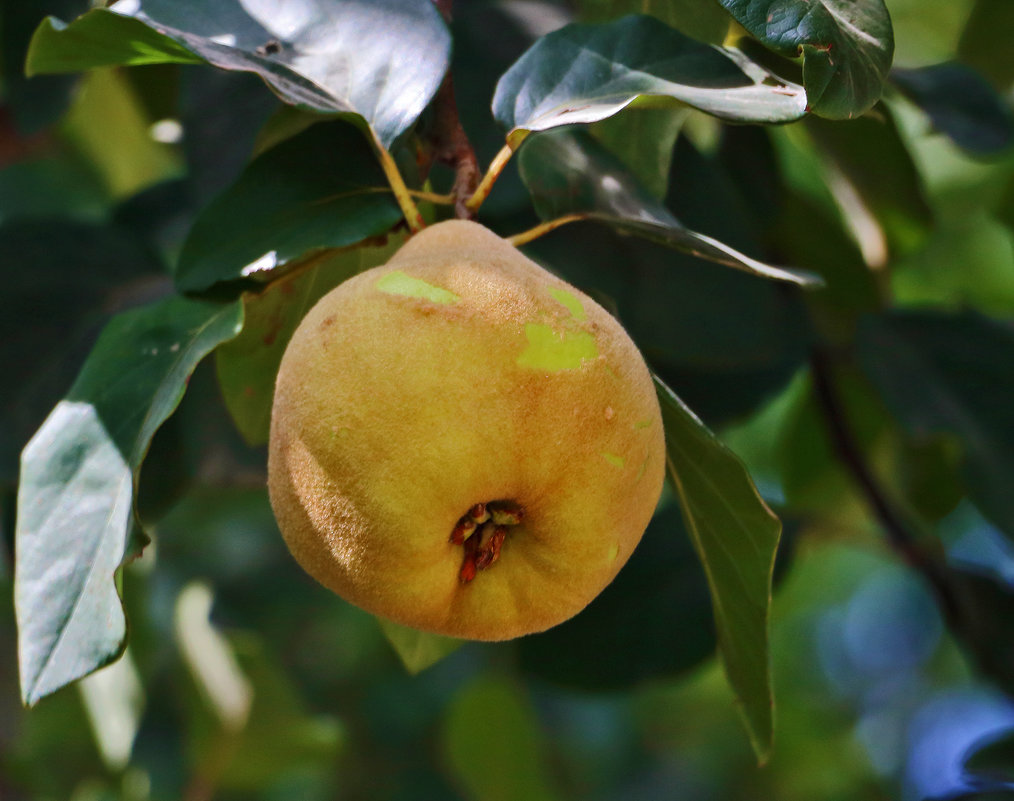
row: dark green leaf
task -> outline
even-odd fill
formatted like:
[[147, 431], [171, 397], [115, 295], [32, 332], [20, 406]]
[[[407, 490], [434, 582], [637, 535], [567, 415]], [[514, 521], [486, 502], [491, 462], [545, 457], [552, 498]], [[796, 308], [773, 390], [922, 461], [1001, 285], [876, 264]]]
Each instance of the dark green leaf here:
[[768, 646], [768, 627], [773, 569], [782, 524], [762, 500], [742, 464], [665, 385], [656, 379], [666, 436], [668, 474], [680, 500], [686, 526], [706, 572], [711, 594], [720, 652], [730, 684], [736, 694], [750, 740], [759, 759], [765, 761], [773, 745], [773, 705]]
[[688, 229], [641, 186], [620, 161], [584, 131], [577, 129], [541, 133], [526, 144], [519, 157], [520, 172], [533, 197], [537, 213], [546, 220], [570, 214], [603, 221], [620, 229], [697, 256], [756, 275], [803, 285], [819, 283], [819, 279], [804, 273], [768, 265], [747, 256], [714, 238]]
[[156, 297], [172, 288], [156, 260], [123, 231], [110, 227], [48, 219], [8, 223], [0, 228], [0, 252], [17, 261], [19, 268], [6, 270], [0, 301], [0, 363], [4, 364], [5, 388], [0, 395], [0, 482], [16, 482], [18, 453], [44, 419], [47, 411], [65, 394], [109, 314]]
[[244, 297], [245, 317], [242, 334], [215, 351], [218, 376], [226, 404], [238, 428], [247, 442], [253, 445], [267, 443], [275, 379], [282, 356], [292, 334], [305, 314], [323, 295], [354, 274], [384, 263], [404, 241], [403, 237], [392, 237], [387, 245], [380, 247], [362, 247], [335, 255], [292, 277], [274, 282], [261, 293]]
[[1014, 6], [1007, 0], [976, 0], [961, 36], [958, 48], [958, 57], [964, 63], [980, 71], [999, 89], [1008, 90], [1014, 80], [1014, 49], [1010, 45], [1010, 32], [1014, 27]]
[[1014, 122], [1008, 104], [977, 71], [958, 63], [946, 63], [915, 69], [894, 69], [889, 78], [907, 97], [923, 109], [937, 130], [949, 136], [956, 144], [974, 155], [989, 155], [1005, 149], [1014, 141]]
[[1014, 327], [970, 312], [955, 315], [927, 312], [896, 312], [866, 319], [858, 335], [860, 362], [893, 414], [906, 429], [915, 434], [946, 433], [955, 435], [964, 447], [965, 471], [970, 495], [985, 516], [1014, 539], [1014, 415], [1010, 414], [1014, 406]]
[[571, 24], [540, 39], [506, 72], [498, 84], [493, 102], [494, 117], [509, 130], [508, 139], [514, 147], [529, 133], [575, 123], [590, 123], [609, 117], [641, 98], [662, 98], [667, 102], [677, 101], [722, 118], [742, 122], [785, 122], [803, 116], [806, 100], [802, 88], [777, 78], [736, 50], [713, 47], [684, 36], [653, 17], [631, 15], [605, 25]]
[[109, 10], [95, 9], [67, 25], [50, 17], [38, 30], [29, 53], [28, 70], [34, 73], [72, 71], [100, 65], [204, 61], [225, 69], [255, 72], [287, 103], [326, 113], [350, 113], [363, 118], [386, 148], [414, 122], [437, 90], [449, 63], [450, 36], [438, 11], [429, 0], [376, 0], [367, 4], [353, 0], [312, 0], [286, 8], [286, 13], [267, 7], [261, 10], [236, 2], [207, 2], [203, 0], [122, 0]]
[[884, 80], [893, 60], [894, 42], [891, 21], [883, 0], [718, 0], [744, 28], [774, 52], [792, 58], [803, 55], [803, 80], [806, 91], [808, 110], [825, 117], [836, 119], [854, 118], [871, 108], [880, 97]]
[[608, 690], [627, 689], [645, 680], [670, 676], [690, 669], [714, 654], [715, 644], [708, 587], [675, 503], [667, 503], [655, 516], [630, 559], [613, 582], [579, 615], [545, 632], [519, 639], [520, 664], [524, 670], [555, 683], [585, 689]]
[[835, 122], [809, 117], [804, 125], [818, 146], [854, 189], [866, 212], [872, 215], [886, 239], [889, 256], [896, 257], [911, 252], [924, 242], [932, 226], [933, 214], [925, 195], [922, 179], [887, 107], [881, 103], [874, 113], [846, 123]]
[[316, 125], [272, 148], [251, 162], [237, 181], [206, 208], [194, 224], [183, 247], [176, 273], [177, 286], [186, 292], [206, 290], [218, 282], [236, 281], [279, 267], [323, 249], [347, 247], [387, 232], [403, 217], [364, 136], [355, 128], [340, 121]]
[[551, 801], [558, 797], [553, 789], [544, 759], [545, 752], [537, 718], [529, 700], [513, 685], [495, 678], [479, 678], [458, 692], [448, 710], [443, 733], [443, 746], [452, 773], [468, 791], [468, 797], [477, 801], [513, 801], [520, 798], [529, 801]]
[[81, 13], [89, 7], [88, 0], [21, 0], [0, 5], [0, 74], [3, 84], [3, 98], [6, 122], [19, 134], [29, 134], [40, 130], [56, 121], [66, 108], [73, 92], [74, 80], [66, 76], [50, 76], [28, 79], [24, 74], [25, 60], [32, 32], [47, 13], [71, 17]]
[[675, 142], [690, 110], [675, 108], [648, 108], [634, 106], [591, 126], [590, 133], [614, 154], [619, 157], [647, 191], [654, 197], [662, 201], [666, 196]]
[[719, 44], [723, 42], [730, 26], [730, 18], [714, 0], [581, 0], [578, 4], [583, 22], [603, 22], [631, 13], [640, 13], [652, 16], [687, 35], [704, 42]]
[[179, 403], [192, 369], [210, 350], [238, 333], [243, 316], [240, 303], [224, 305], [175, 298], [119, 315], [107, 326], [66, 398], [58, 404], [23, 453], [18, 505], [15, 597], [19, 629], [19, 648], [23, 699], [29, 704], [115, 659], [123, 648], [126, 625], [114, 577], [119, 567], [132, 553], [134, 481], [153, 434]]

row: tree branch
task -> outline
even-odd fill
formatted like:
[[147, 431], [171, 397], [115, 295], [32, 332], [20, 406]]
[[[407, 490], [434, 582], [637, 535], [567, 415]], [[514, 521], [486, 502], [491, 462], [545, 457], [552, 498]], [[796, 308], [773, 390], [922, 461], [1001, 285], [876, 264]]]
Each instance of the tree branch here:
[[842, 401], [838, 393], [833, 374], [833, 358], [824, 349], [816, 348], [810, 361], [816, 399], [833, 446], [839, 458], [859, 487], [867, 503], [880, 523], [889, 544], [907, 564], [922, 575], [931, 588], [951, 629], [961, 635], [965, 621], [958, 595], [944, 568], [937, 559], [921, 547], [911, 532], [904, 514], [896, 508], [876, 478], [854, 436]]
[[[434, 101], [434, 121], [428, 137], [432, 158], [452, 168], [455, 172], [455, 179], [451, 193], [455, 200], [455, 216], [462, 219], [473, 219], [476, 213], [466, 205], [466, 201], [472, 196], [479, 183], [481, 172], [475, 152], [461, 124], [457, 108], [451, 73], [449, 69]], [[451, 21], [453, 0], [433, 0], [436, 6], [447, 22]]]

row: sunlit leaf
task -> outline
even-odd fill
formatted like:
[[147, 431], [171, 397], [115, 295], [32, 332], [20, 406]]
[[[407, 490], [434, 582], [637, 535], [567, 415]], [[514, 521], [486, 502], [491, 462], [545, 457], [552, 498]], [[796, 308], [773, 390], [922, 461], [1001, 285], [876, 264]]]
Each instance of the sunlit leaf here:
[[1014, 539], [1014, 420], [1014, 371], [1014, 330], [1009, 323], [995, 321], [973, 313], [897, 312], [867, 319], [859, 332], [858, 346], [862, 366], [883, 397], [894, 416], [913, 434], [948, 433], [957, 436], [964, 449], [965, 474], [971, 498], [987, 518]]
[[711, 593], [720, 653], [728, 679], [740, 703], [740, 708], [749, 738], [760, 761], [770, 754], [773, 737], [773, 700], [769, 660], [768, 630], [773, 567], [782, 524], [762, 500], [742, 464], [665, 385], [656, 379], [666, 437], [668, 474], [680, 501], [686, 526], [706, 572]]
[[803, 285], [819, 283], [819, 279], [804, 273], [766, 264], [751, 258], [714, 238], [688, 229], [663, 205], [643, 188], [618, 159], [584, 131], [577, 129], [540, 133], [526, 143], [519, 156], [519, 168], [523, 179], [532, 194], [537, 213], [546, 220], [572, 214], [605, 222], [621, 230], [641, 236], [687, 253], [759, 276]]
[[576, 123], [590, 123], [610, 117], [640, 98], [683, 103], [722, 118], [742, 122], [786, 122], [803, 116], [807, 98], [801, 87], [779, 79], [736, 50], [719, 48], [693, 40], [652, 17], [632, 15], [604, 25], [573, 24], [542, 37], [505, 73], [498, 84], [493, 102], [494, 117], [509, 130], [508, 139], [516, 147], [528, 133]]
[[789, 58], [803, 56], [803, 78], [809, 110], [819, 115], [836, 119], [857, 117], [874, 105], [881, 95], [882, 85], [893, 59], [894, 39], [889, 14], [882, 0], [718, 0], [744, 28], [773, 51]]
[[121, 0], [108, 10], [98, 8], [67, 24], [50, 16], [37, 30], [29, 52], [27, 68], [30, 73], [74, 71], [102, 65], [205, 61], [220, 68], [257, 73], [287, 103], [326, 113], [349, 113], [363, 118], [386, 148], [416, 120], [441, 83], [449, 61], [450, 35], [438, 11], [429, 0], [375, 0], [367, 4], [350, 0], [306, 0], [281, 7], [271, 2], [222, 3], [205, 0]]
[[216, 198], [198, 217], [185, 241], [176, 272], [177, 286], [183, 291], [202, 291], [217, 283], [253, 278], [324, 249], [346, 247], [386, 233], [401, 219], [401, 212], [364, 137], [355, 127], [339, 122], [316, 125], [266, 151], [249, 164], [236, 182]]
[[240, 303], [224, 305], [173, 298], [119, 315], [107, 326], [65, 399], [58, 404], [23, 453], [18, 500], [15, 600], [19, 630], [19, 651], [23, 699], [29, 704], [117, 658], [124, 644], [126, 624], [114, 577], [119, 567], [135, 551], [133, 510], [134, 482], [153, 434], [180, 402], [190, 373], [209, 351], [238, 332], [243, 315]]

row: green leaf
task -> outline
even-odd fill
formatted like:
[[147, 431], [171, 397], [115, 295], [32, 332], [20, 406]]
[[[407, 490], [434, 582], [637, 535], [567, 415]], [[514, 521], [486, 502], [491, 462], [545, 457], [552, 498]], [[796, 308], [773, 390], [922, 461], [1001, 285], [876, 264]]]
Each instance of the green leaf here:
[[609, 117], [641, 98], [661, 98], [664, 103], [680, 102], [727, 120], [743, 122], [785, 122], [802, 117], [807, 99], [801, 87], [782, 80], [734, 50], [706, 45], [681, 34], [653, 17], [632, 15], [605, 25], [570, 24], [539, 39], [499, 80], [493, 102], [494, 117], [509, 130], [508, 140], [515, 148], [528, 133], [576, 123], [592, 123]]
[[455, 651], [462, 645], [463, 641], [406, 627], [388, 620], [378, 618], [378, 622], [385, 637], [394, 649], [405, 668], [410, 674], [414, 675], [438, 662]]
[[1002, 90], [1009, 89], [1014, 79], [1014, 48], [1010, 48], [1010, 32], [1014, 27], [1014, 6], [1007, 0], [976, 0], [961, 36], [958, 48], [958, 57], [961, 62], [977, 69], [989, 79], [993, 85]]
[[576, 128], [542, 133], [531, 138], [519, 155], [519, 168], [522, 178], [532, 195], [537, 213], [546, 220], [571, 214], [605, 222], [623, 231], [635, 234], [687, 253], [759, 276], [804, 285], [819, 283], [819, 279], [806, 273], [768, 265], [747, 256], [718, 240], [685, 227], [669, 210], [643, 188], [620, 161], [584, 131]]
[[808, 103], [807, 110], [832, 119], [852, 119], [870, 109], [881, 96], [883, 82], [891, 65], [894, 49], [893, 29], [884, 0], [718, 0], [747, 31], [776, 53], [791, 58], [803, 56], [803, 79]]
[[82, 71], [103, 66], [169, 63], [202, 64], [201, 58], [172, 39], [159, 33], [139, 20], [103, 9], [97, 9], [83, 15], [69, 24], [51, 16], [42, 21], [32, 38], [26, 60], [25, 71], [28, 76]]
[[609, 150], [623, 161], [646, 190], [654, 197], [660, 200], [664, 199], [667, 193], [674, 148], [678, 136], [689, 113], [689, 109], [647, 108], [634, 106], [591, 126], [590, 133]]
[[[665, 499], [631, 557], [613, 582], [578, 615], [548, 631], [518, 639], [520, 665], [526, 672], [560, 685], [581, 689], [608, 690], [628, 689], [647, 680], [670, 677], [689, 670], [715, 655], [715, 640], [707, 581], [694, 555], [690, 538], [686, 536], [678, 505]], [[680, 609], [679, 620], [673, 620], [674, 609]]]
[[158, 288], [168, 289], [168, 282], [156, 260], [132, 238], [118, 228], [51, 220], [21, 221], [0, 226], [0, 253], [15, 255], [22, 268], [7, 270], [0, 299], [0, 363], [4, 364], [7, 387], [0, 401], [0, 483], [15, 484], [20, 450], [43, 421], [47, 412], [66, 392], [108, 316], [135, 298]]
[[[809, 116], [805, 124], [806, 129], [822, 152], [851, 186], [867, 214], [872, 215], [882, 232], [890, 257], [896, 257], [913, 251], [924, 242], [933, 225], [933, 212], [927, 201], [922, 179], [888, 107], [882, 104], [876, 108], [875, 113], [845, 124]], [[833, 174], [826, 179], [832, 186], [835, 178]]]
[[123, 74], [111, 69], [101, 69], [86, 75], [78, 87], [72, 105], [63, 121], [62, 132], [70, 144], [78, 151], [101, 181], [111, 198], [121, 200], [130, 197], [151, 186], [180, 176], [185, 168], [178, 148], [155, 141], [151, 135], [151, 125], [157, 121], [150, 118], [137, 93]]
[[220, 282], [237, 281], [283, 266], [324, 249], [347, 247], [386, 233], [403, 217], [367, 142], [356, 128], [340, 121], [316, 125], [282, 142], [253, 160], [233, 185], [218, 196], [197, 218], [184, 244], [176, 271], [177, 286], [184, 292], [203, 291]]
[[977, 71], [958, 63], [944, 63], [916, 69], [893, 69], [890, 75], [891, 82], [906, 96], [927, 114], [936, 130], [948, 136], [960, 147], [974, 155], [983, 156], [997, 153], [1009, 147], [1014, 139], [1014, 119], [1007, 103]]
[[714, 0], [578, 0], [582, 21], [591, 22], [603, 22], [631, 13], [640, 13], [652, 16], [685, 34], [701, 41], [716, 44], [723, 42], [730, 26], [730, 18]]
[[121, 314], [108, 324], [68, 394], [56, 407], [22, 454], [16, 533], [15, 601], [19, 631], [19, 652], [23, 701], [29, 704], [115, 659], [122, 651], [127, 629], [114, 574], [135, 549], [130, 537], [136, 530], [132, 509], [136, 476], [154, 432], [178, 405], [194, 367], [214, 347], [238, 333], [243, 316], [240, 303], [224, 305], [174, 298]]
[[952, 433], [964, 447], [964, 470], [970, 496], [986, 517], [1014, 539], [1014, 415], [1010, 414], [1014, 406], [1014, 329], [1009, 323], [992, 320], [972, 312], [949, 314], [929, 312], [895, 312], [864, 319], [857, 340], [861, 365], [895, 417], [912, 434]]
[[773, 737], [773, 698], [769, 663], [768, 630], [773, 568], [782, 524], [762, 500], [742, 464], [665, 385], [656, 379], [666, 437], [668, 473], [680, 500], [686, 526], [706, 572], [711, 593], [720, 652], [729, 681], [737, 697], [749, 738], [759, 759], [765, 761], [771, 752]]
[[367, 4], [353, 0], [311, 0], [286, 7], [284, 14], [273, 8], [197, 0], [122, 0], [108, 9], [94, 9], [68, 25], [50, 17], [39, 28], [30, 47], [27, 68], [30, 73], [75, 71], [101, 65], [204, 61], [220, 68], [257, 73], [285, 102], [323, 113], [350, 113], [365, 121], [385, 148], [414, 123], [441, 83], [449, 63], [450, 35], [439, 13], [429, 0], [376, 0]]
[[216, 350], [216, 363], [219, 381], [227, 407], [245, 440], [252, 445], [264, 444], [268, 438], [275, 379], [282, 356], [294, 331], [308, 310], [325, 294], [351, 276], [385, 262], [404, 243], [404, 237], [391, 236], [386, 246], [361, 248], [322, 257], [322, 262], [293, 276], [280, 279], [258, 294], [250, 294], [244, 297], [245, 316], [242, 334]]
[[467, 797], [476, 801], [551, 801], [558, 797], [551, 784], [544, 758], [545, 751], [537, 719], [529, 701], [514, 685], [497, 678], [479, 678], [460, 690], [449, 707], [443, 733], [443, 747], [452, 773], [467, 790]]

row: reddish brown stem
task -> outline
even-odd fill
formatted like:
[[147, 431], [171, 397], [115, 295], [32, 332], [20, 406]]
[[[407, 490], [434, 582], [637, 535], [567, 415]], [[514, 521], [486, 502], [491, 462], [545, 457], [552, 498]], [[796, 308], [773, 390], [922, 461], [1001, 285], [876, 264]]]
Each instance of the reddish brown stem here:
[[[476, 213], [465, 204], [472, 195], [480, 182], [481, 172], [475, 152], [461, 124], [457, 108], [452, 76], [449, 70], [434, 100], [434, 122], [428, 137], [431, 158], [452, 168], [456, 174], [451, 194], [455, 200], [455, 216], [461, 219], [473, 219]], [[451, 22], [453, 0], [433, 0], [446, 21]]]

